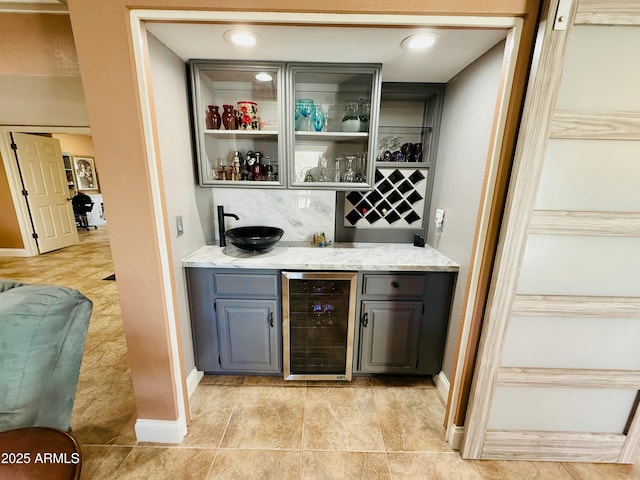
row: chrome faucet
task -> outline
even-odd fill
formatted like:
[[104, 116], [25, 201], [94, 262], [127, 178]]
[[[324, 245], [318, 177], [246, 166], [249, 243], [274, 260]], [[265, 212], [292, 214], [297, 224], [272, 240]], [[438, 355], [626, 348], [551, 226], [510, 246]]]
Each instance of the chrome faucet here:
[[225, 229], [224, 221], [225, 217], [232, 217], [239, 221], [239, 217], [235, 214], [227, 213], [224, 212], [224, 206], [217, 206], [218, 225], [219, 241], [219, 246], [222, 247], [226, 246], [226, 240], [224, 235]]

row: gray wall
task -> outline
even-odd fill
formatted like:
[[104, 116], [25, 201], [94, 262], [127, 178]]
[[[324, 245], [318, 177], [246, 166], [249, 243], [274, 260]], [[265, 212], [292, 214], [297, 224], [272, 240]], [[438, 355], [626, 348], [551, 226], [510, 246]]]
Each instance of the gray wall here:
[[[158, 134], [159, 153], [162, 171], [166, 205], [166, 212], [169, 224], [171, 239], [171, 252], [176, 281], [176, 297], [182, 343], [185, 372], [187, 376], [194, 369], [195, 365], [185, 279], [180, 260], [206, 243], [207, 238], [205, 232], [211, 232], [210, 215], [205, 214], [204, 226], [201, 220], [200, 209], [207, 210], [206, 201], [211, 198], [210, 193], [205, 190], [206, 198], [202, 207], [202, 189], [196, 188], [192, 158], [189, 116], [187, 97], [187, 80], [184, 62], [150, 34], [149, 37], [149, 53], [151, 69], [153, 94]], [[182, 215], [184, 231], [184, 235], [176, 237], [175, 215]]]
[[[469, 66], [449, 82], [446, 87], [430, 215], [428, 243], [461, 265], [455, 292], [442, 369], [447, 378], [452, 382], [457, 350], [457, 344], [465, 292], [467, 287], [469, 268], [482, 187], [484, 178], [492, 124], [496, 103], [505, 42], [501, 42]], [[437, 239], [434, 218], [435, 208], [444, 208], [445, 216], [441, 237]]]

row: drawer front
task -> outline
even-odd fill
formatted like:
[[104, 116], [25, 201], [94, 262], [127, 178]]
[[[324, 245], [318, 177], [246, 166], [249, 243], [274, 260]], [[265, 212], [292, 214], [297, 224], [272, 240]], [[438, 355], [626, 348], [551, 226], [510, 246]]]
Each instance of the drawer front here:
[[228, 273], [215, 273], [214, 276], [216, 295], [240, 295], [244, 297], [259, 296], [276, 296], [278, 292], [277, 274], [268, 274], [264, 275], [256, 274]]
[[407, 296], [423, 296], [426, 282], [426, 277], [422, 275], [392, 275], [364, 275], [363, 284], [363, 294], [368, 295], [377, 295], [392, 296], [396, 295]]

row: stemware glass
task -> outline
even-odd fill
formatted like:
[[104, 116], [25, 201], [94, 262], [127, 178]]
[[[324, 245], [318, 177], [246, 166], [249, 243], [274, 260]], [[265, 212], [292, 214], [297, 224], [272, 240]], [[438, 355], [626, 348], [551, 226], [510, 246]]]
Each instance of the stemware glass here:
[[355, 181], [355, 173], [353, 169], [353, 162], [356, 157], [354, 156], [347, 156], [347, 167], [346, 171], [344, 175], [344, 182], [346, 182], [351, 183]]
[[296, 99], [295, 122], [295, 131], [311, 131], [313, 127], [312, 126], [312, 116], [315, 110], [314, 103], [312, 99]]
[[325, 174], [328, 165], [327, 160], [321, 153], [321, 155], [319, 161], [320, 171], [318, 179], [319, 182], [325, 182], [327, 181], [326, 172]]
[[313, 128], [317, 132], [323, 131], [325, 126], [325, 114], [322, 105], [316, 105], [313, 112], [312, 117]]
[[356, 162], [355, 183], [366, 183], [366, 173], [365, 175], [367, 153], [363, 152], [357, 156]]
[[341, 182], [342, 177], [341, 172], [341, 160], [343, 160], [339, 157], [335, 159], [334, 172], [334, 182]]

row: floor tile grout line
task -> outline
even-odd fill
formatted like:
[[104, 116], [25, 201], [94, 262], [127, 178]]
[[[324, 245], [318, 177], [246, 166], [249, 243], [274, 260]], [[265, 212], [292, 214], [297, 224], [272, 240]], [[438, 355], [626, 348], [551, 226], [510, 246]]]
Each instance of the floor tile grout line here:
[[[216, 454], [214, 457], [214, 463], [218, 452], [222, 446], [224, 439], [226, 435], [233, 416], [235, 410], [238, 403], [238, 395], [234, 396], [233, 405], [230, 412], [226, 422], [225, 427], [219, 440], [217, 449]], [[244, 383], [244, 377], [243, 381], [240, 385], [240, 392], [242, 392], [242, 387]], [[242, 393], [239, 394], [242, 395]], [[213, 462], [212, 465], [213, 467]]]
[[384, 450], [385, 460], [387, 465], [387, 469], [390, 480], [392, 477], [391, 464], [389, 458], [387, 444], [384, 433], [382, 430], [381, 422], [381, 418], [380, 411], [378, 407], [378, 402], [376, 402], [376, 389], [369, 388], [375, 411], [378, 428], [382, 441]]
[[129, 452], [118, 466], [113, 473], [113, 474], [112, 478], [116, 479], [119, 478], [118, 472], [120, 471], [125, 463], [132, 455], [137, 445], [134, 445]]

